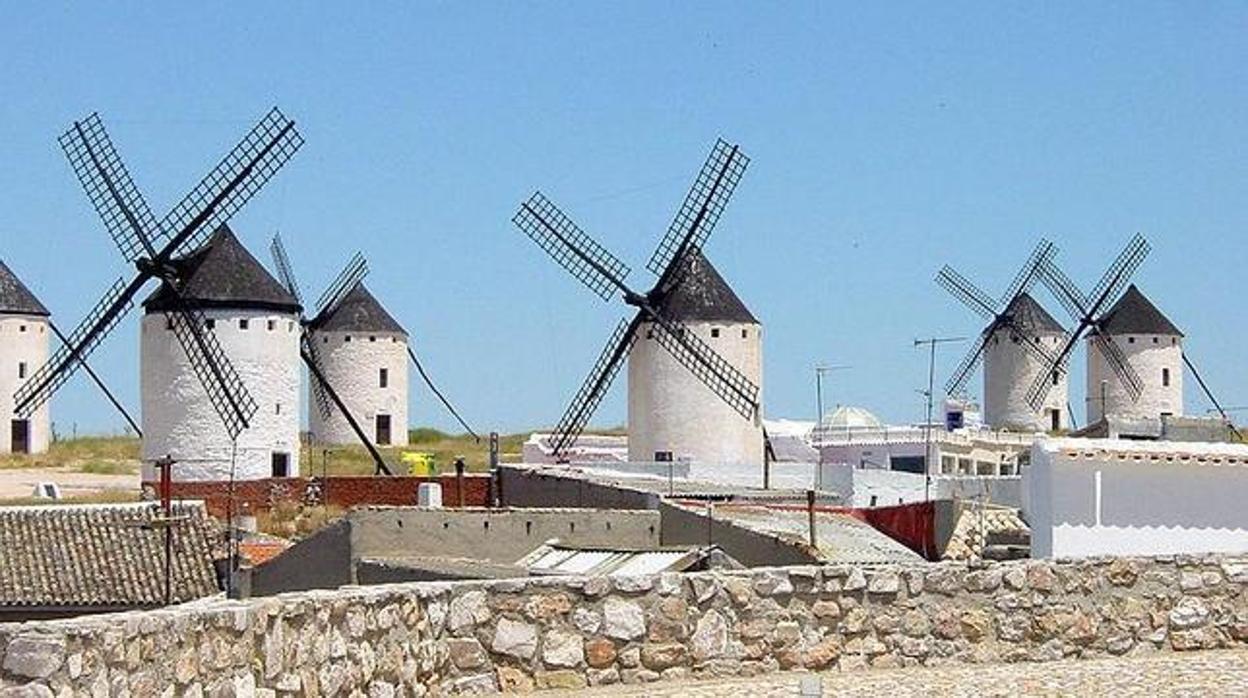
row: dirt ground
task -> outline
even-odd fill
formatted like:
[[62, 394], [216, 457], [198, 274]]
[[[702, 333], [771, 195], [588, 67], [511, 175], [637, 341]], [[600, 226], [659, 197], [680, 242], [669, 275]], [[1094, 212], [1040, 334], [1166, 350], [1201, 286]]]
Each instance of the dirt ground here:
[[138, 474], [98, 474], [75, 472], [67, 468], [54, 468], [28, 468], [0, 469], [0, 500], [23, 499], [30, 497], [36, 485], [41, 482], [53, 482], [58, 484], [63, 498], [77, 498], [116, 492], [120, 496], [138, 493], [140, 478]]

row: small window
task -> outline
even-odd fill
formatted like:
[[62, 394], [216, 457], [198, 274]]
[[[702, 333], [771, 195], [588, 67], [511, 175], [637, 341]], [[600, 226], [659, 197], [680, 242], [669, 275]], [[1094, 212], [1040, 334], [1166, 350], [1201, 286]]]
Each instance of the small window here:
[[1168, 368], [1162, 368], [1162, 383], [1163, 387], [1170, 387], [1170, 372]]
[[18, 378], [22, 379], [26, 378], [27, 372], [27, 362], [19, 362], [18, 369]]
[[376, 336], [370, 336], [369, 339], [370, 342], [376, 342]]
[[267, 322], [267, 331], [274, 331], [276, 327], [276, 320], [270, 319]]
[[1053, 386], [1057, 386], [1059, 382], [1059, 375], [1057, 371], [1054, 371], [1051, 376], [1052, 384]]
[[1152, 343], [1157, 344], [1159, 343], [1159, 337], [1154, 337], [1156, 336], [1152, 337]]
[[646, 339], [653, 339], [653, 331], [651, 330], [647, 330], [646, 337]]
[[1171, 340], [1172, 345], [1176, 345], [1177, 343], [1177, 338], [1173, 338], [1173, 336]]
[[215, 319], [209, 318], [205, 320], [205, 325], [208, 330], [214, 330], [216, 325]]
[[720, 332], [719, 328], [712, 328], [711, 333], [711, 337], [714, 338], [718, 338], [720, 334]]
[[344, 338], [344, 342], [349, 342], [351, 341], [351, 337], [350, 335], [346, 335]]
[[1133, 337], [1128, 337], [1127, 340], [1129, 344], [1134, 344], [1135, 342], [1135, 338]]
[[280, 402], [275, 404], [275, 414], [280, 415], [281, 413], [281, 404]]
[[19, 332], [23, 333], [27, 331], [27, 326], [23, 324], [24, 325], [19, 325]]
[[673, 455], [672, 451], [656, 451], [654, 454], [654, 460], [657, 462], [664, 462], [664, 463], [673, 461]]
[[288, 324], [288, 333], [293, 332], [294, 322], [292, 321], [288, 321], [287, 326]]
[[322, 343], [328, 343], [328, 337], [324, 337], [322, 341], [324, 342]]
[[741, 332], [741, 337], [744, 339], [748, 338], [748, 329], [742, 329]]
[[239, 318], [239, 330], [247, 330], [249, 327], [249, 319], [245, 318]]
[[388, 368], [379, 368], [379, 388], [388, 388]]
[[171, 316], [166, 315], [165, 320], [165, 330], [173, 330], [173, 321]]

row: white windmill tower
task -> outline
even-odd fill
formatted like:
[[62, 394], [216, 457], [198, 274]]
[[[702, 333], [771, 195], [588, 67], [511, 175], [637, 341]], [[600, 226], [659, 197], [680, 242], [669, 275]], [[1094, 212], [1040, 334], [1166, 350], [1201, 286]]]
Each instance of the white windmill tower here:
[[[564, 457], [584, 428], [631, 351], [640, 344], [641, 358], [630, 361], [629, 457], [647, 461], [680, 455], [705, 462], [760, 464], [771, 456], [761, 411], [761, 339], [757, 321], [702, 256], [703, 247], [750, 161], [738, 146], [718, 140], [647, 267], [658, 279], [648, 291], [638, 292], [624, 282], [631, 269], [586, 234], [539, 191], [523, 204], [512, 222], [576, 278], [606, 302], [616, 294], [638, 310], [631, 321], [620, 322], [584, 383], [572, 400], [550, 439], [555, 457]], [[658, 359], [656, 345], [668, 355]], [[711, 443], [722, 437], [726, 443]]]
[[[1121, 297], [1097, 322], [1098, 335], [1115, 344], [1116, 350], [1105, 351], [1095, 335], [1088, 339], [1087, 377], [1088, 422], [1099, 421], [1103, 416], [1156, 418], [1183, 414], [1183, 333], [1132, 283]], [[1108, 357], [1110, 353], [1120, 354], [1131, 371], [1140, 378], [1140, 392], [1134, 397], [1118, 376]]]
[[[654, 340], [654, 322], [642, 322], [628, 364], [629, 461], [686, 461], [713, 464], [761, 464], [763, 456], [762, 423], [739, 418], [733, 408], [722, 400]], [[668, 320], [681, 323], [756, 386], [762, 387], [762, 326], [707, 259], [699, 252], [687, 256], [688, 268], [679, 286], [658, 306]]]
[[46, 402], [24, 418], [16, 414], [13, 396], [18, 387], [38, 367], [47, 361], [50, 329], [49, 311], [4, 263], [0, 260], [0, 407], [0, 453], [41, 453], [48, 449], [50, 420], [49, 408]]
[[[145, 300], [140, 351], [144, 475], [147, 480], [152, 462], [168, 454], [180, 463], [173, 473], [177, 480], [222, 480], [237, 479], [295, 476], [298, 470], [301, 371], [299, 314], [301, 309], [295, 298], [246, 250], [227, 226], [222, 226], [202, 247], [186, 257], [171, 261], [183, 280], [176, 295], [166, 283]], [[244, 382], [259, 409], [238, 437], [235, 454], [206, 388], [199, 380], [166, 315], [176, 301], [201, 312], [207, 331], [212, 333]]]
[[[354, 415], [373, 428], [366, 431], [377, 446], [406, 446], [408, 442], [408, 334], [361, 282], [357, 282], [335, 305], [326, 308], [309, 324], [318, 346], [318, 360], [325, 376]], [[312, 439], [318, 443], [335, 444], [356, 443], [356, 435], [340, 411], [323, 411], [309, 410]]]
[[996, 300], [947, 265], [937, 274], [937, 282], [972, 310], [989, 321], [946, 385], [946, 392], [951, 395], [960, 395], [981, 360], [984, 367], [984, 415], [986, 423], [992, 427], [1022, 431], [1063, 430], [1069, 426], [1067, 377], [1064, 372], [1055, 373], [1051, 388], [1040, 406], [1035, 408], [1027, 401], [1027, 392], [1039, 375], [1043, 374], [1061, 346], [1064, 329], [1028, 292], [1041, 277], [1057, 249], [1052, 243], [1042, 240], [1002, 296]]

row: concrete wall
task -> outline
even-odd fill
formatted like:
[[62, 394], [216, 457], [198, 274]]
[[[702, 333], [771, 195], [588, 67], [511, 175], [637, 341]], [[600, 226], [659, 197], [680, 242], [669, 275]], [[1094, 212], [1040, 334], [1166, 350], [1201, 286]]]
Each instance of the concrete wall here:
[[[1127, 417], [1157, 417], [1163, 413], [1183, 415], [1183, 382], [1182, 339], [1178, 337], [1145, 335], [1122, 335], [1111, 338], [1141, 378], [1144, 388], [1138, 400], [1133, 401], [1095, 344], [1088, 340], [1086, 396], [1088, 423], [1096, 422], [1103, 414], [1101, 388], [1102, 380], [1106, 381], [1104, 400], [1106, 410], [1111, 415]], [[1169, 386], [1163, 386], [1162, 369], [1169, 371]]]
[[871, 468], [859, 468], [838, 464], [824, 464], [822, 468], [824, 489], [839, 494], [845, 505], [859, 508], [925, 501], [929, 499], [966, 499], [983, 498], [992, 503], [1017, 507], [1022, 505], [1021, 480], [1019, 476], [955, 476], [933, 475], [929, 493], [925, 475], [906, 472]]
[[650, 511], [572, 510], [533, 509], [511, 510], [442, 510], [407, 508], [374, 508], [354, 511], [350, 514], [353, 556], [357, 558], [401, 555], [470, 558], [510, 564], [552, 538], [573, 545], [649, 549], [659, 546], [659, 513]]
[[1244, 514], [1244, 502], [1248, 500], [1248, 446], [1165, 442], [1124, 442], [1111, 440], [1063, 439], [1043, 441], [1033, 449], [1032, 465], [1027, 472], [1025, 514], [1032, 531], [1032, 557], [1072, 557], [1113, 554], [1225, 552], [1248, 552], [1248, 518]]
[[[1060, 429], [1069, 428], [1068, 399], [1068, 375], [1060, 375], [1056, 385], [1052, 385], [1041, 410], [1037, 413], [1028, 403], [1025, 397], [1036, 379], [1047, 367], [1020, 343], [1011, 337], [1011, 329], [1001, 329], [994, 333], [984, 350], [984, 414], [986, 423], [995, 428], [1005, 428], [1023, 431], [1048, 431], [1052, 428], [1050, 410], [1057, 409], [1060, 414]], [[1054, 353], [1060, 350], [1061, 337], [1050, 335], [1034, 337], [1037, 342]]]
[[705, 510], [693, 505], [680, 505], [663, 501], [659, 509], [662, 516], [662, 545], [669, 546], [717, 545], [726, 554], [743, 565], [749, 567], [808, 564], [818, 563], [817, 554], [808, 548], [777, 537], [756, 532], [714, 516], [713, 509], [709, 520]]
[[[315, 336], [324, 373], [369, 438], [376, 442], [376, 415], [381, 414], [389, 415], [391, 422], [391, 445], [404, 446], [408, 444], [408, 375], [407, 336], [391, 333], [373, 333], [317, 332]], [[334, 408], [328, 420], [322, 417], [312, 392], [313, 377], [308, 376], [309, 425], [314, 442], [328, 444], [357, 444], [358, 439], [341, 413]], [[380, 388], [379, 372], [384, 367], [388, 373], [387, 388]]]
[[[14, 413], [14, 392], [48, 360], [50, 332], [46, 317], [2, 314], [0, 318], [0, 453], [11, 452], [11, 421], [18, 418]], [[41, 453], [47, 450], [50, 437], [50, 400], [29, 416], [29, 453]], [[19, 365], [24, 363], [26, 367], [26, 379], [19, 376]]]
[[564, 507], [610, 509], [657, 509], [661, 500], [658, 494], [644, 492], [591, 482], [577, 477], [562, 476], [554, 469], [548, 472], [503, 466], [499, 469], [500, 485], [500, 498], [503, 505], [513, 507]]
[[1068, 562], [952, 563], [868, 570], [831, 566], [602, 578], [538, 578], [492, 582], [417, 583], [296, 593], [273, 598], [206, 602], [162, 610], [0, 626], [0, 693], [12, 687], [17, 695], [273, 695], [422, 695], [582, 688], [588, 685], [751, 675], [795, 669], [842, 671], [903, 666], [1050, 661], [1216, 648], [1245, 648], [1248, 638], [1248, 559], [1231, 557], [1175, 557]]
[[[763, 459], [762, 427], [759, 419], [747, 420], [708, 388], [654, 339], [649, 337], [651, 325], [647, 323], [639, 327], [637, 340], [629, 356], [628, 385], [629, 461], [654, 461], [656, 451], [671, 451], [674, 458], [710, 464], [722, 463], [761, 466]], [[691, 322], [684, 325], [760, 388], [758, 401], [762, 402], [762, 330], [760, 325], [700, 322]]]
[[250, 595], [265, 596], [280, 592], [316, 589], [330, 589], [349, 584], [355, 583], [350, 522], [345, 518], [323, 528], [251, 571], [250, 576]]
[[[289, 476], [298, 475], [300, 448], [299, 434], [301, 361], [298, 354], [299, 326], [294, 315], [252, 310], [206, 310], [203, 315], [215, 321], [213, 332], [259, 408], [249, 428], [238, 436], [234, 480], [247, 480], [272, 477], [272, 453], [289, 453]], [[229, 480], [231, 475], [232, 444], [222, 421], [162, 313], [144, 315], [141, 325], [140, 355], [143, 444], [143, 480], [150, 481], [158, 479], [151, 462], [168, 454], [180, 462], [173, 470], [174, 480]], [[248, 329], [240, 329], [242, 319], [248, 320]]]

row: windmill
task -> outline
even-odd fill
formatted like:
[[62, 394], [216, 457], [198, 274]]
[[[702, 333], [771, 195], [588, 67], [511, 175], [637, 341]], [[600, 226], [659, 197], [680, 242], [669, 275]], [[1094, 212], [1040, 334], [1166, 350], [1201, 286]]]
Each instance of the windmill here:
[[718, 139], [665, 236], [650, 259], [647, 268], [658, 277], [653, 287], [641, 293], [624, 283], [631, 269], [592, 239], [538, 190], [522, 205], [512, 221], [558, 263], [605, 302], [619, 292], [625, 303], [638, 309], [631, 321], [620, 321], [587, 378], [570, 403], [550, 439], [555, 456], [563, 458], [583, 430], [642, 331], [712, 393], [760, 432], [764, 457], [771, 451], [762, 427], [758, 385], [719, 354], [684, 321], [672, 318], [664, 309], [665, 301], [678, 292], [688, 274], [705, 261], [700, 253], [750, 161], [739, 147]]
[[1001, 296], [993, 298], [947, 264], [937, 273], [936, 282], [974, 312], [989, 321], [947, 382], [945, 388], [948, 395], [961, 395], [979, 364], [984, 363], [984, 406], [986, 422], [995, 427], [1031, 430], [1064, 427], [1066, 392], [1063, 380], [1053, 400], [1045, 402], [1050, 418], [1042, 421], [1024, 398], [1023, 392], [1051, 363], [1063, 333], [1061, 326], [1036, 302], [1030, 292], [1056, 254], [1057, 248], [1048, 240], [1041, 240]]
[[127, 171], [97, 113], [73, 124], [58, 141], [122, 257], [138, 271], [129, 281], [119, 277], [70, 335], [67, 342], [17, 390], [14, 397], [17, 414], [28, 415], [45, 403], [76, 371], [113, 330], [133, 305], [134, 298], [152, 279], [161, 283], [160, 290], [167, 298], [166, 321], [232, 442], [244, 431], [259, 408], [213, 332], [205, 331], [208, 323], [201, 309], [186, 302], [182, 292], [184, 280], [178, 260], [204, 245], [297, 151], [303, 142], [293, 123], [274, 107], [210, 173], [158, 222]]
[[[334, 311], [347, 295], [368, 273], [367, 263], [358, 251], [318, 299], [316, 316], [309, 320], [301, 310], [300, 319], [301, 330], [300, 343], [300, 354], [311, 375], [311, 389], [316, 409], [324, 419], [328, 419], [334, 409], [340, 413], [374, 460], [376, 474], [394, 474], [370, 438], [365, 434], [358, 421], [326, 376], [316, 336], [317, 321]], [[288, 257], [279, 236], [275, 236], [270, 247], [272, 256], [282, 282], [290, 294], [299, 300], [300, 307], [304, 307], [301, 294]]]
[[1137, 400], [1143, 389], [1143, 382], [1135, 369], [1127, 359], [1121, 348], [1103, 329], [1101, 323], [1107, 308], [1126, 288], [1131, 276], [1147, 256], [1151, 248], [1143, 236], [1136, 234], [1108, 268], [1094, 288], [1086, 294], [1052, 261], [1044, 265], [1042, 279], [1076, 323], [1057, 352], [1049, 360], [1044, 371], [1034, 379], [1026, 394], [1026, 400], [1033, 409], [1038, 409], [1044, 402], [1054, 382], [1053, 376], [1063, 371], [1071, 353], [1079, 340], [1086, 336], [1091, 350], [1098, 352], [1115, 376], [1118, 384], [1131, 401]]

